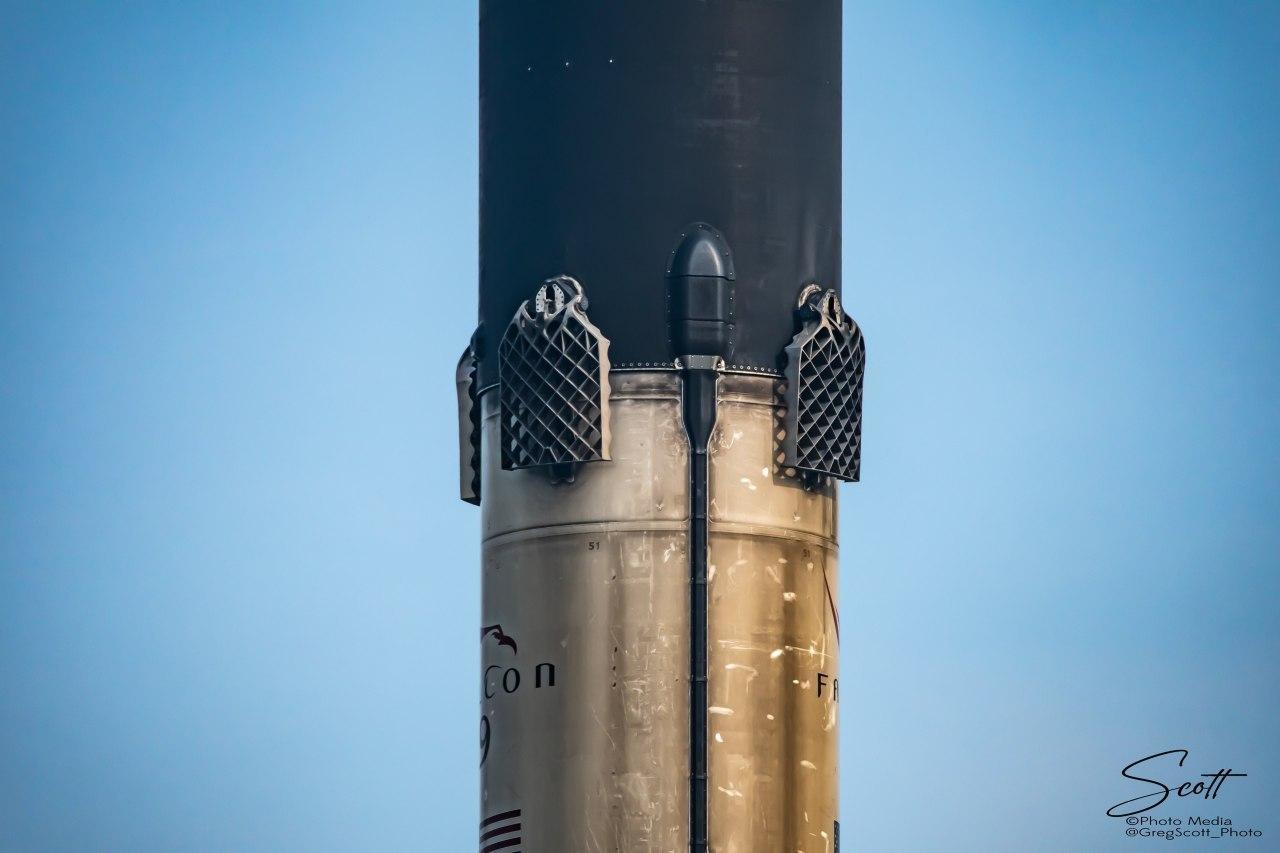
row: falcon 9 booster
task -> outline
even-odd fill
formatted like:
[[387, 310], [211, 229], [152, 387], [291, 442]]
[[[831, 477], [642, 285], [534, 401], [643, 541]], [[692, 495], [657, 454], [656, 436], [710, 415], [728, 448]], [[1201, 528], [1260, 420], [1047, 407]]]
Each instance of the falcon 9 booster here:
[[457, 367], [461, 496], [480, 507], [482, 526], [481, 796], [479, 849], [484, 853], [837, 851], [838, 618], [835, 484], [859, 479], [864, 343], [840, 299], [841, 7], [839, 0], [480, 0], [480, 322]]

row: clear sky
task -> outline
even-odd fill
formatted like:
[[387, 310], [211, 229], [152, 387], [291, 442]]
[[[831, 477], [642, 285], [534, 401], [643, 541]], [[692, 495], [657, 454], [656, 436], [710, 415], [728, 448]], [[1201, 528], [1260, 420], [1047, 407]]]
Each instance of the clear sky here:
[[[478, 513], [456, 499], [452, 367], [475, 321], [477, 197], [476, 4], [5, 4], [0, 9], [0, 851], [389, 851], [470, 849], [477, 814]], [[1136, 850], [1105, 808], [1135, 793], [1119, 768], [1157, 750], [1188, 748], [1187, 779], [1228, 766], [1251, 773], [1212, 804], [1168, 806], [1166, 815], [1219, 814], [1280, 836], [1280, 664], [1280, 6], [1257, 3], [932, 3], [848, 3], [845, 16], [844, 299], [869, 339], [863, 483], [842, 489], [842, 827], [847, 847], [867, 851]]]

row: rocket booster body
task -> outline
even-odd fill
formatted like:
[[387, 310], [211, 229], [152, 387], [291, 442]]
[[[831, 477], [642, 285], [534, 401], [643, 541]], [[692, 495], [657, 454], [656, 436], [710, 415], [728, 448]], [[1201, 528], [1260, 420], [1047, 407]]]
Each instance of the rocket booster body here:
[[864, 345], [840, 301], [840, 3], [836, 0], [764, 3], [747, 0], [519, 3], [481, 0], [481, 224], [480, 323], [458, 366], [461, 494], [482, 511], [482, 567], [479, 849], [484, 853], [594, 851], [836, 851], [839, 846], [837, 775], [839, 609], [836, 594], [836, 483], [859, 478]]

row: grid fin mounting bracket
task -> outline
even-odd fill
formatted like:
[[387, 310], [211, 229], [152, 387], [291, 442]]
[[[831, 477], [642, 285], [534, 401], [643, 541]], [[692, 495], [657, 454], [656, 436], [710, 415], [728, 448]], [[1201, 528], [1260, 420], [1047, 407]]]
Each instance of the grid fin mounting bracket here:
[[797, 312], [802, 327], [785, 350], [785, 433], [782, 444], [784, 466], [795, 470], [809, 488], [818, 487], [827, 476], [853, 483], [860, 479], [862, 410], [865, 361], [865, 343], [858, 325], [845, 313], [836, 292], [810, 283], [799, 292]]
[[571, 481], [576, 464], [610, 459], [608, 340], [586, 315], [588, 301], [581, 284], [565, 274], [546, 280], [531, 298], [521, 304], [503, 335], [499, 347], [500, 422], [501, 467], [506, 471], [547, 466], [553, 481]]

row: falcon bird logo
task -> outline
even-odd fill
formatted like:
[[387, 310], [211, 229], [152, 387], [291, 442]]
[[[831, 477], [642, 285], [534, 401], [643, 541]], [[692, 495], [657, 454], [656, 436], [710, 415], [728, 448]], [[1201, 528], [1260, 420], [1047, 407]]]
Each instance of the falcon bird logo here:
[[506, 646], [512, 649], [513, 654], [518, 654], [517, 644], [514, 638], [504, 633], [500, 624], [495, 624], [482, 628], [481, 642], [491, 635], [495, 638], [499, 646]]

